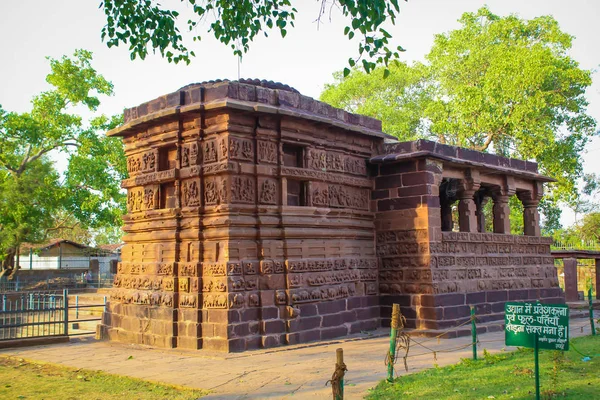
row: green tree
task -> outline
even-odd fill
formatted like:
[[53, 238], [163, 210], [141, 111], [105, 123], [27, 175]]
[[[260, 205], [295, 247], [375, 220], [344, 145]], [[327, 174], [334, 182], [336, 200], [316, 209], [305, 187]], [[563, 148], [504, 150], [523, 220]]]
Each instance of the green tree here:
[[[0, 106], [0, 256], [4, 270], [12, 268], [13, 258], [22, 242], [41, 242], [54, 231], [65, 229], [75, 220], [84, 228], [120, 224], [120, 217], [124, 209], [125, 197], [119, 188], [120, 182], [126, 175], [125, 159], [120, 141], [99, 134], [120, 122], [120, 118], [95, 117], [88, 123], [80, 116], [74, 113], [74, 107], [83, 106], [94, 112], [100, 104], [99, 95], [112, 95], [112, 84], [94, 70], [91, 64], [92, 54], [84, 50], [76, 50], [73, 58], [49, 59], [51, 71], [46, 80], [54, 88], [33, 98], [31, 111], [24, 113], [7, 112]], [[50, 158], [51, 153], [68, 159], [68, 165], [63, 177], [57, 172]]]
[[[587, 114], [585, 92], [591, 83], [591, 72], [583, 69], [568, 54], [573, 38], [560, 30], [557, 21], [547, 16], [524, 20], [516, 16], [499, 17], [484, 6], [475, 13], [464, 13], [460, 20], [461, 27], [448, 33], [436, 35], [434, 44], [424, 63], [407, 64], [392, 63], [388, 80], [383, 79], [383, 70], [367, 75], [355, 69], [347, 78], [338, 72], [335, 84], [326, 87], [320, 99], [333, 105], [382, 119], [384, 131], [404, 140], [417, 137], [432, 138], [441, 142], [538, 162], [541, 172], [559, 181], [549, 187], [554, 204], [559, 201], [573, 202], [578, 196], [575, 183], [582, 173], [581, 152], [596, 128], [596, 121]], [[549, 212], [553, 224], [556, 209]]]
[[[157, 51], [170, 62], [190, 62], [195, 55], [186, 45], [180, 28], [187, 32], [186, 37], [198, 41], [202, 39], [198, 31], [200, 25], [207, 22], [208, 30], [222, 43], [231, 47], [234, 54], [240, 57], [249, 50], [250, 44], [261, 31], [266, 37], [272, 29], [278, 30], [282, 37], [286, 36], [288, 29], [293, 28], [297, 11], [288, 0], [181, 0], [194, 15], [181, 25], [180, 11], [164, 8], [160, 3], [150, 0], [105, 0], [99, 4], [107, 19], [107, 24], [103, 27], [101, 36], [108, 46], [128, 45], [131, 57], [144, 59], [150, 50]], [[375, 0], [365, 1], [343, 0], [320, 0], [321, 5], [317, 18], [318, 22], [335, 7], [349, 20], [349, 25], [345, 27], [343, 33], [348, 39], [359, 38], [358, 57], [348, 59], [351, 67], [360, 60], [364, 69], [368, 72], [375, 68], [376, 62], [388, 64], [390, 60], [397, 59], [403, 49], [399, 46], [395, 49], [390, 48], [389, 40], [392, 36], [382, 26], [387, 22], [394, 24], [399, 10], [398, 0]]]

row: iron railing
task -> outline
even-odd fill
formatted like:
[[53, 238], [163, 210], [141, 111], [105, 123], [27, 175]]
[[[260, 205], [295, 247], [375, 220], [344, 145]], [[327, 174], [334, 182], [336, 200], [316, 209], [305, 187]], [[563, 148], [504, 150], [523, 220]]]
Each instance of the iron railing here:
[[68, 334], [68, 298], [65, 290], [63, 294], [43, 293], [32, 293], [15, 296], [3, 295], [0, 314], [0, 340], [10, 340], [26, 338], [33, 338], [53, 336], [60, 336]]
[[0, 278], [0, 293], [18, 292], [25, 291], [33, 291], [37, 292], [42, 291], [59, 290], [67, 288], [74, 289], [90, 289], [111, 288], [113, 284], [113, 278], [110, 276], [105, 276], [89, 281], [87, 281], [78, 274], [76, 275], [67, 277], [45, 278], [24, 278], [17, 276], [11, 279], [4, 277]]
[[7, 340], [60, 336], [71, 336], [96, 334], [95, 330], [77, 329], [70, 331], [70, 325], [79, 324], [87, 322], [101, 322], [101, 315], [96, 316], [83, 312], [82, 309], [101, 308], [104, 312], [106, 308], [106, 295], [102, 304], [79, 304], [79, 296], [75, 296], [75, 305], [70, 305], [68, 292], [65, 288], [61, 293], [48, 292], [30, 293], [13, 293], [0, 296], [0, 341]]

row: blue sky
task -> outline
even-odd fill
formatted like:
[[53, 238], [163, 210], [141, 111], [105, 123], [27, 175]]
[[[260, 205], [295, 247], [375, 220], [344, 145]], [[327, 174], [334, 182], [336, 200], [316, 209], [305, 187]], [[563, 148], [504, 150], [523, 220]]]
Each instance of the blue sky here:
[[[72, 53], [77, 47], [94, 51], [94, 67], [115, 85], [115, 97], [103, 99], [101, 112], [113, 114], [179, 88], [189, 83], [221, 78], [237, 79], [238, 75], [238, 61], [227, 47], [219, 43], [209, 34], [205, 34], [202, 42], [190, 44], [197, 56], [189, 66], [171, 64], [157, 56], [150, 56], [145, 60], [131, 61], [126, 48], [108, 48], [100, 41], [100, 31], [105, 22], [103, 13], [98, 7], [101, 1], [63, 0], [42, 1], [26, 0], [2, 0], [0, 4], [0, 36], [3, 52], [0, 64], [0, 103], [7, 110], [24, 112], [29, 109], [29, 101], [34, 95], [48, 88], [44, 78], [50, 70], [45, 56], [57, 57]], [[461, 0], [453, 1], [411, 0], [400, 4], [402, 10], [395, 26], [387, 30], [394, 35], [395, 45], [402, 45], [407, 51], [401, 55], [405, 61], [421, 60], [431, 47], [434, 35], [459, 27], [457, 20], [463, 12], [476, 10], [487, 3], [492, 12], [501, 15], [515, 13], [524, 18], [531, 18], [542, 15], [554, 15], [563, 30], [575, 36], [571, 54], [583, 68], [597, 70], [600, 65], [600, 23], [600, 2], [593, 0], [556, 1], [552, 0], [491, 1]], [[349, 57], [356, 55], [356, 44], [345, 39], [342, 33], [347, 21], [334, 9], [330, 20], [326, 17], [319, 26], [315, 23], [320, 1], [297, 1], [298, 17], [295, 29], [291, 29], [283, 40], [274, 32], [267, 38], [261, 37], [252, 44], [250, 51], [241, 62], [241, 77], [270, 79], [283, 82], [294, 87], [304, 94], [317, 98], [325, 85], [332, 81], [332, 73], [345, 67]], [[587, 147], [584, 167], [586, 172], [600, 172], [600, 138], [595, 138]], [[588, 89], [589, 113], [600, 121], [600, 76], [595, 72], [593, 86]], [[563, 214], [563, 224], [568, 225], [573, 221], [573, 214], [567, 210]], [[163, 0], [164, 6], [179, 6], [179, 1]]]

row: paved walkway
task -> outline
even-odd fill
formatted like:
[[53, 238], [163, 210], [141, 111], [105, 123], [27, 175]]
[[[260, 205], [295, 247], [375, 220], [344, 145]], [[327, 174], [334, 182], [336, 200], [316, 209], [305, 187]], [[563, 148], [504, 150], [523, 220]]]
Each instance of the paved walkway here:
[[[79, 339], [64, 344], [0, 350], [0, 354], [79, 368], [104, 371], [110, 373], [196, 388], [208, 389], [213, 392], [205, 399], [331, 399], [331, 387], [324, 384], [330, 378], [334, 368], [336, 348], [342, 347], [347, 366], [345, 399], [360, 399], [385, 376], [384, 357], [389, 345], [389, 338], [384, 336], [367, 338], [364, 334], [361, 341], [357, 338], [333, 342], [285, 347], [234, 354], [210, 353], [202, 350], [185, 352], [177, 350], [166, 350], [134, 345], [128, 345], [90, 339]], [[454, 339], [438, 339], [414, 338], [437, 351], [437, 364], [441, 366], [458, 362], [462, 358], [471, 358], [470, 336]], [[410, 373], [432, 367], [434, 362], [432, 353], [413, 343], [408, 364]], [[504, 332], [497, 332], [480, 335], [479, 353], [486, 349], [492, 353], [504, 350]], [[589, 319], [574, 319], [571, 324], [571, 337], [590, 334]], [[443, 349], [464, 347], [461, 351], [443, 352]], [[398, 364], [401, 375], [405, 374], [401, 360]], [[374, 336], [387, 334], [384, 330], [378, 330]]]

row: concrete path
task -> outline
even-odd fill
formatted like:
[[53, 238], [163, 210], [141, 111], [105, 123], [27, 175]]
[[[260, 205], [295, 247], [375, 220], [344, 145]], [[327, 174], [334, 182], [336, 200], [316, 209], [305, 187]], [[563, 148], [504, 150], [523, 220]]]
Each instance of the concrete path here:
[[[166, 350], [87, 339], [73, 340], [69, 343], [13, 349], [0, 350], [0, 355], [4, 355], [92, 370], [96, 370], [148, 380], [212, 390], [207, 399], [331, 399], [331, 388], [324, 385], [334, 371], [336, 348], [342, 347], [347, 366], [345, 399], [360, 399], [385, 376], [384, 357], [389, 345], [389, 339], [385, 330], [379, 330], [370, 338], [366, 336], [332, 342], [293, 346], [235, 354], [210, 353], [202, 350], [186, 352], [175, 350]], [[414, 338], [437, 351], [437, 365], [442, 366], [458, 362], [462, 358], [471, 358], [470, 336], [454, 339], [438, 339]], [[409, 373], [432, 367], [435, 361], [430, 351], [412, 343], [408, 363]], [[492, 353], [505, 349], [503, 331], [480, 335], [479, 355], [486, 349]], [[590, 335], [589, 319], [574, 319], [571, 324], [571, 337]], [[401, 376], [405, 373], [401, 359], [397, 364]], [[462, 350], [447, 352], [442, 351], [465, 346]]]

